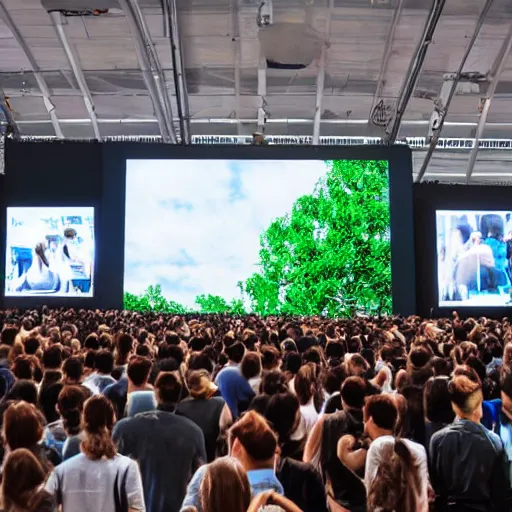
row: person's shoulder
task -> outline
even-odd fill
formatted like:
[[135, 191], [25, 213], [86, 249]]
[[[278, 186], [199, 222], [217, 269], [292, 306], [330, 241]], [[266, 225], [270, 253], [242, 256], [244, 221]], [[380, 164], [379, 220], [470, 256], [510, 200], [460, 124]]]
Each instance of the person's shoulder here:
[[126, 417], [121, 419], [114, 425], [114, 430], [117, 434], [126, 432], [134, 428], [136, 428], [139, 422], [139, 418], [137, 417]]
[[55, 467], [54, 471], [58, 474], [61, 474], [72, 469], [82, 466], [87, 463], [89, 459], [82, 453], [80, 453], [64, 461]]
[[414, 455], [419, 458], [425, 458], [426, 460], [427, 455], [425, 447], [419, 443], [416, 442], [408, 439], [403, 439], [406, 445], [413, 454]]

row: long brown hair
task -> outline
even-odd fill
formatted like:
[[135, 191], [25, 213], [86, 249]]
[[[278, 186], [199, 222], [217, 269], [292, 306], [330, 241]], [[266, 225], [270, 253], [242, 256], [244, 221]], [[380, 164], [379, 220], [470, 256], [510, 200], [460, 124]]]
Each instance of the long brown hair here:
[[394, 445], [388, 444], [382, 452], [382, 458], [376, 476], [369, 489], [367, 500], [368, 510], [370, 512], [377, 510], [384, 512], [409, 512], [417, 510], [418, 500], [421, 493], [421, 481], [418, 468], [409, 449], [402, 440], [396, 439]]
[[2, 479], [2, 498], [4, 510], [10, 512], [16, 510], [33, 510], [32, 506], [42, 492], [37, 489], [46, 481], [46, 473], [37, 459], [29, 450], [23, 448], [12, 451], [8, 456], [3, 468]]
[[112, 459], [117, 453], [115, 445], [111, 437], [111, 433], [115, 422], [115, 415], [113, 405], [108, 399], [101, 395], [97, 395], [88, 399], [85, 403], [82, 420], [85, 437], [81, 444], [82, 451], [90, 460], [98, 460], [103, 458]]
[[207, 465], [205, 474], [201, 484], [200, 490], [202, 507], [203, 512], [246, 512], [250, 504], [251, 498], [251, 488], [246, 473], [240, 464], [236, 459], [225, 457], [217, 460]]

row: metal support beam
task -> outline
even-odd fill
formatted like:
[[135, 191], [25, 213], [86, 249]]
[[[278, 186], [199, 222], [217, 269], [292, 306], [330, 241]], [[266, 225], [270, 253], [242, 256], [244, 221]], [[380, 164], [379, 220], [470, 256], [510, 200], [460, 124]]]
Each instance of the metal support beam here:
[[74, 46], [69, 40], [65, 31], [61, 13], [53, 11], [49, 13], [62, 47], [66, 55], [84, 100], [85, 105], [92, 123], [95, 138], [101, 141], [101, 137], [95, 111], [95, 107], [91, 93], [88, 86], [82, 69], [81, 68], [78, 55]]
[[242, 126], [239, 121], [241, 117], [240, 92], [241, 92], [241, 48], [240, 33], [239, 10], [238, 0], [231, 0], [230, 7], [232, 18], [232, 26], [231, 30], [232, 34], [232, 41], [234, 44], [234, 78], [235, 100], [235, 110], [234, 115], [237, 120], [237, 132], [240, 136], [242, 131]]
[[371, 118], [375, 107], [379, 101], [381, 97], [385, 82], [385, 79], [390, 58], [392, 53], [392, 49], [396, 31], [402, 13], [404, 2], [406, 0], [398, 0], [398, 4], [394, 11], [387, 35], [377, 83], [377, 87], [374, 96], [370, 116], [369, 123], [371, 122]]
[[126, 18], [133, 41], [144, 81], [150, 96], [163, 140], [168, 143], [176, 143], [177, 139], [174, 125], [170, 100], [165, 81], [165, 78], [144, 17], [137, 0], [119, 0], [121, 6], [125, 14]]
[[320, 135], [321, 121], [323, 97], [325, 84], [325, 75], [326, 55], [330, 44], [331, 26], [331, 16], [334, 5], [334, 0], [329, 0], [329, 4], [326, 22], [325, 35], [326, 33], [326, 41], [322, 48], [316, 82], [316, 89], [315, 110], [313, 126], [313, 130], [312, 145], [319, 145]]
[[[2, 119], [2, 117], [5, 118], [5, 123], [7, 123], [7, 128], [3, 132], [3, 134], [8, 134], [12, 133], [16, 138], [20, 138], [20, 134], [18, 126], [13, 117], [8, 101], [2, 88], [0, 86], [0, 122]], [[2, 131], [0, 129], [0, 136], [2, 135]]]
[[430, 125], [433, 130], [433, 135], [428, 150], [416, 179], [417, 182], [420, 182], [425, 174], [438, 142], [442, 131], [449, 108], [454, 97], [466, 62], [471, 52], [485, 20], [494, 0], [487, 0], [480, 14], [471, 38], [467, 46], [457, 71], [453, 77], [450, 89], [446, 95], [446, 86], [444, 91], [442, 90], [436, 102], [434, 115]]
[[490, 78], [491, 81], [486, 95], [475, 136], [475, 142], [470, 154], [466, 175], [466, 184], [469, 184], [474, 168], [478, 154], [479, 148], [479, 144], [484, 132], [489, 112], [501, 75], [508, 60], [512, 49], [512, 25], [501, 48], [497, 59], [491, 70], [492, 75]]
[[386, 143], [393, 144], [396, 140], [401, 124], [402, 119], [415, 88], [430, 44], [434, 33], [444, 8], [446, 0], [433, 0], [432, 5], [416, 50], [411, 61], [403, 84], [398, 97], [394, 114], [387, 127], [384, 139]]
[[51, 95], [50, 91], [32, 52], [13, 20], [3, 2], [3, 0], [0, 0], [0, 17], [10, 30], [24, 53], [31, 67], [42, 96], [44, 104], [52, 123], [55, 133], [58, 138], [64, 138], [55, 109], [55, 107], [51, 99]]
[[258, 131], [263, 132], [265, 127], [266, 117], [266, 111], [265, 109], [267, 104], [266, 100], [267, 88], [267, 70], [266, 59], [260, 50], [260, 56], [258, 70], [258, 95], [260, 98], [260, 105], [258, 108], [257, 121], [258, 119]]
[[189, 145], [191, 141], [190, 114], [185, 74], [185, 68], [183, 60], [183, 54], [180, 35], [177, 4], [177, 0], [164, 0], [168, 5], [171, 50], [173, 67], [173, 72], [178, 114], [179, 119], [182, 144]]

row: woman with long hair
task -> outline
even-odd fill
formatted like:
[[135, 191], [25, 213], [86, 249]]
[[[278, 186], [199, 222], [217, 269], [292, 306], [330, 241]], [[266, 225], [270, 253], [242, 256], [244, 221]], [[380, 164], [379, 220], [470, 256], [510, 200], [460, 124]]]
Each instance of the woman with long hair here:
[[62, 512], [95, 512], [99, 510], [106, 512], [126, 512], [130, 511], [145, 512], [145, 507], [140, 473], [136, 462], [129, 458], [118, 454], [111, 435], [115, 420], [114, 408], [110, 401], [101, 395], [96, 395], [86, 401], [82, 418], [83, 439], [81, 445], [81, 454], [67, 460], [55, 469], [47, 482], [46, 489], [54, 495], [62, 507]]
[[246, 474], [240, 463], [234, 458], [225, 457], [208, 464], [200, 487], [202, 512], [246, 512], [251, 500], [251, 488]]
[[55, 512], [57, 508], [53, 497], [47, 492], [43, 488], [46, 477], [46, 473], [35, 456], [28, 450], [22, 448], [13, 451], [8, 455], [3, 468], [1, 498], [2, 498], [3, 512]]
[[367, 503], [369, 512], [410, 512], [418, 510], [419, 502], [419, 497], [421, 493], [421, 478], [415, 461], [407, 445], [401, 439], [396, 439], [394, 444], [387, 444], [381, 452], [381, 458], [376, 477], [368, 490]]

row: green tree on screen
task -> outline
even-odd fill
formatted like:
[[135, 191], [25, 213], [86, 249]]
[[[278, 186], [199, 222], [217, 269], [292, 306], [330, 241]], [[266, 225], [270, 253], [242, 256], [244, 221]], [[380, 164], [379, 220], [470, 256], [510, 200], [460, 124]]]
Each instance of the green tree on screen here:
[[387, 312], [391, 311], [391, 284], [387, 161], [334, 161], [328, 163], [328, 172], [317, 184], [313, 193], [297, 199], [289, 213], [283, 217], [275, 219], [261, 237], [260, 270], [245, 281], [243, 288], [250, 298], [253, 310], [262, 315], [274, 314], [307, 315], [327, 314], [335, 316], [353, 314], [358, 311]]

